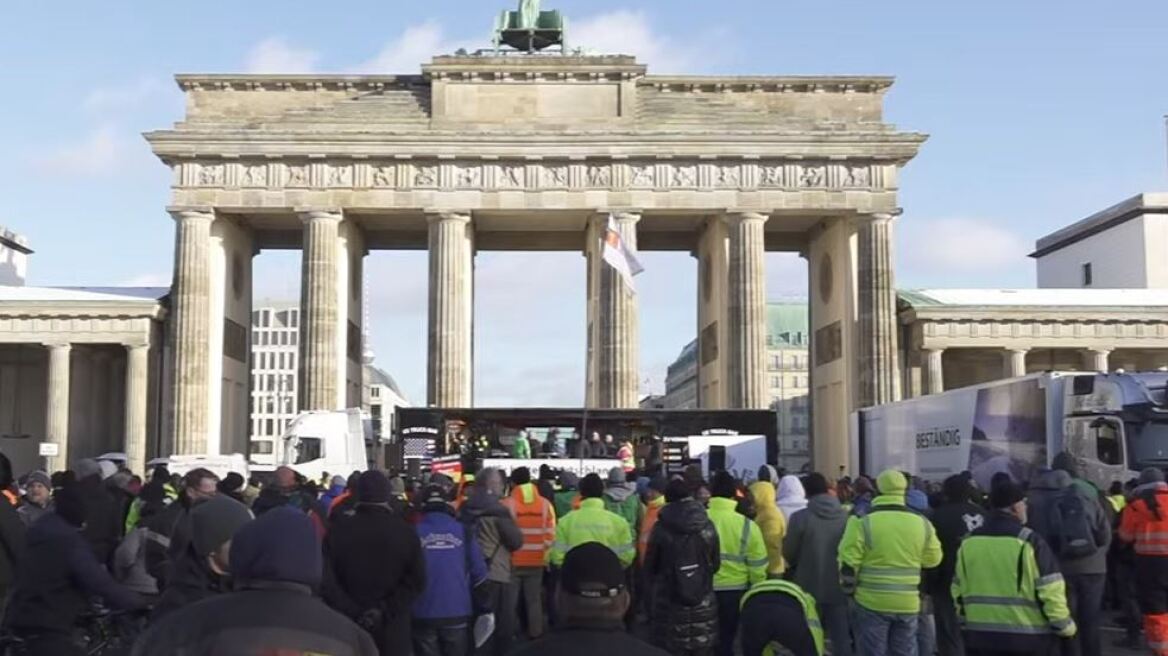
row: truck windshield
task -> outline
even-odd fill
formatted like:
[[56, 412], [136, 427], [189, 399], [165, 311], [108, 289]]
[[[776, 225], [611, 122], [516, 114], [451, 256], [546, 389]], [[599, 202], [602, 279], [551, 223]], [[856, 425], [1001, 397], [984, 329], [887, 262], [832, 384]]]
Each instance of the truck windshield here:
[[302, 464], [323, 458], [323, 441], [321, 438], [307, 437], [298, 437], [288, 441], [288, 446], [291, 447], [295, 455], [291, 464]]
[[1135, 471], [1139, 471], [1148, 466], [1162, 466], [1168, 463], [1168, 422], [1156, 421], [1128, 423], [1128, 445], [1129, 468]]

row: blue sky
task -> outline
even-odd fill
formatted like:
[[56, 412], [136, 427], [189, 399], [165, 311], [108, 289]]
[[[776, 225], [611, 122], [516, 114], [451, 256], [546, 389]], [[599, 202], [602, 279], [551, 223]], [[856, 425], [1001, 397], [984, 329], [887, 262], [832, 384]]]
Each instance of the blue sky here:
[[[892, 74], [899, 79], [887, 97], [886, 116], [901, 127], [932, 135], [900, 180], [904, 216], [898, 224], [898, 285], [903, 286], [1033, 286], [1033, 266], [1025, 256], [1036, 237], [1139, 192], [1167, 188], [1164, 118], [1168, 110], [1168, 3], [1151, 0], [1107, 3], [1072, 0], [954, 2], [910, 1], [733, 2], [545, 0], [570, 16], [574, 46], [637, 54], [652, 72], [756, 74]], [[432, 54], [486, 43], [494, 13], [512, 1], [472, 0], [305, 2], [287, 1], [107, 2], [10, 3], [0, 24], [0, 141], [6, 153], [0, 160], [0, 222], [28, 236], [37, 252], [30, 267], [31, 285], [164, 283], [170, 279], [173, 224], [164, 211], [170, 178], [152, 157], [139, 133], [168, 125], [182, 116], [182, 98], [170, 79], [176, 72], [413, 71]], [[480, 405], [580, 403], [583, 382], [583, 259], [572, 254], [482, 254], [477, 258], [476, 399]], [[423, 401], [425, 368], [425, 254], [378, 252], [368, 258], [371, 335], [379, 363], [392, 372], [414, 400]], [[663, 369], [694, 333], [694, 262], [684, 254], [647, 253], [641, 278], [642, 365], [648, 389], [659, 388]], [[297, 298], [295, 255], [265, 253], [256, 259], [257, 300]], [[768, 286], [773, 296], [798, 295], [806, 285], [800, 259], [777, 254], [768, 256]]]

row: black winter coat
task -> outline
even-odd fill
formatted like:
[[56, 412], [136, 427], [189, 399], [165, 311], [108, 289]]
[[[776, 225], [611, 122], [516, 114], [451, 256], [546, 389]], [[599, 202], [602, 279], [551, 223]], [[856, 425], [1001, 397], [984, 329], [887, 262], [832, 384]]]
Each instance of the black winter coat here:
[[[651, 580], [651, 621], [653, 642], [672, 653], [712, 653], [717, 641], [718, 628], [716, 600], [712, 585], [712, 578], [720, 565], [720, 545], [717, 532], [700, 502], [691, 499], [666, 504], [660, 511], [657, 522], [650, 535], [644, 562], [645, 575]], [[672, 594], [672, 574], [677, 565], [676, 556], [677, 543], [682, 535], [699, 535], [705, 544], [709, 560], [710, 591], [703, 602], [695, 606], [684, 606]]]
[[186, 607], [152, 626], [134, 645], [132, 655], [181, 654], [189, 656], [249, 656], [254, 654], [315, 653], [337, 656], [378, 656], [377, 649], [369, 635], [353, 622], [329, 608], [320, 600], [312, 596], [310, 588], [292, 582], [250, 582], [240, 591], [216, 596]]
[[55, 633], [70, 633], [81, 613], [89, 610], [89, 596], [101, 597], [114, 608], [129, 609], [137, 607], [142, 603], [137, 595], [116, 583], [103, 565], [98, 562], [77, 528], [69, 524], [55, 513], [48, 513], [28, 529], [28, 549], [16, 576], [4, 621], [6, 627], [20, 634]]
[[[425, 587], [426, 579], [424, 557], [416, 529], [387, 507], [358, 503], [353, 515], [334, 522], [324, 541], [325, 577], [321, 593], [328, 604], [350, 618], [357, 619], [366, 611], [379, 610], [388, 624], [396, 618], [408, 617], [413, 601]], [[401, 635], [394, 636], [394, 644], [388, 648], [389, 653], [409, 653], [410, 641], [407, 621]]]
[[4, 499], [0, 497], [0, 593], [9, 587], [25, 553], [26, 539], [26, 528], [16, 509]]
[[108, 566], [112, 561], [112, 555], [121, 540], [124, 527], [124, 514], [118, 500], [110, 489], [104, 484], [99, 475], [92, 475], [78, 482], [79, 488], [84, 501], [85, 511], [85, 525], [82, 531], [82, 535], [93, 550], [99, 562]]

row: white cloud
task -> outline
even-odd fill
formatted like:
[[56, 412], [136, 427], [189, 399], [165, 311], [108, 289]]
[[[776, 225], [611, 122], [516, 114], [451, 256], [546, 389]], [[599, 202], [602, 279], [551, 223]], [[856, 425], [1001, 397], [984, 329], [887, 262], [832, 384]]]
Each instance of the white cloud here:
[[253, 47], [248, 53], [245, 60], [245, 70], [249, 73], [264, 73], [269, 74], [292, 73], [306, 73], [314, 71], [320, 55], [310, 48], [299, 47], [291, 45], [283, 37], [275, 36], [263, 40]]
[[456, 39], [448, 38], [442, 25], [433, 19], [423, 23], [409, 26], [393, 40], [389, 42], [370, 60], [355, 67], [355, 72], [377, 74], [417, 73], [421, 64], [428, 63], [434, 55], [449, 54], [461, 49], [473, 52], [488, 45], [483, 39]]
[[652, 22], [644, 11], [622, 9], [586, 18], [571, 24], [568, 34], [570, 48], [580, 48], [588, 54], [620, 54], [635, 55], [641, 63], [648, 64], [654, 72], [663, 73], [691, 72], [704, 69], [717, 55], [710, 55], [725, 50], [707, 47], [706, 42], [713, 40], [702, 36], [687, 39], [682, 43], [654, 31]]
[[49, 148], [44, 155], [35, 160], [39, 168], [56, 173], [84, 175], [107, 175], [116, 172], [124, 163], [124, 158], [130, 151], [125, 140], [112, 125], [104, 124], [91, 131], [84, 139], [77, 143]]
[[1016, 285], [1023, 271], [1029, 272], [1032, 266], [1027, 256], [1030, 244], [1017, 233], [988, 221], [968, 218], [949, 218], [925, 220], [914, 220], [910, 218], [897, 222], [898, 237], [897, 254], [907, 282], [914, 286], [931, 286], [939, 282], [951, 284], [968, 280], [980, 286], [1006, 283]]
[[143, 77], [127, 85], [105, 87], [92, 90], [82, 101], [82, 107], [85, 111], [96, 114], [108, 114], [139, 109], [144, 105], [159, 100], [160, 96], [171, 95], [177, 96], [177, 90], [169, 89], [157, 79], [149, 77]]

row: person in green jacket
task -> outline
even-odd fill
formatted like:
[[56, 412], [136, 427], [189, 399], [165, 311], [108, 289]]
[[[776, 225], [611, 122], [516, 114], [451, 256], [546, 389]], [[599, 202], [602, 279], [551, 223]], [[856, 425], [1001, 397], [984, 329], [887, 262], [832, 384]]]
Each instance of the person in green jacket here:
[[878, 475], [877, 484], [878, 494], [866, 516], [849, 518], [838, 552], [841, 579], [845, 592], [853, 595], [855, 603], [854, 627], [858, 653], [868, 656], [883, 656], [890, 654], [914, 656], [917, 652], [917, 624], [920, 602], [921, 570], [938, 566], [942, 559], [941, 545], [929, 520], [906, 506], [907, 479], [900, 471], [888, 470]]
[[561, 567], [568, 551], [587, 542], [598, 542], [610, 548], [619, 558], [623, 566], [627, 568], [633, 563], [636, 554], [633, 533], [624, 518], [605, 509], [603, 499], [604, 485], [599, 476], [593, 472], [580, 481], [580, 494], [582, 498], [580, 508], [569, 513], [557, 523], [555, 537], [550, 556], [551, 566]]
[[992, 511], [984, 525], [965, 538], [958, 550], [951, 593], [959, 615], [962, 619], [964, 644], [969, 653], [1049, 653], [1055, 646], [1056, 637], [1069, 638], [1076, 634], [1077, 628], [1069, 610], [1066, 585], [1053, 552], [1039, 533], [1023, 526], [1027, 519], [1025, 496], [1017, 484], [1005, 479], [994, 484], [989, 495]]
[[712, 579], [718, 608], [718, 629], [719, 643], [716, 652], [721, 656], [733, 656], [733, 643], [737, 634], [741, 600], [749, 587], [767, 579], [768, 553], [762, 532], [757, 523], [738, 513], [737, 482], [729, 472], [719, 471], [713, 477], [707, 514], [719, 536], [720, 550], [720, 564]]
[[562, 470], [559, 475], [560, 488], [554, 492], [553, 499], [553, 503], [556, 513], [557, 519], [561, 519], [574, 509], [573, 504], [578, 494], [577, 488], [578, 484], [578, 476], [572, 471]]
[[520, 431], [514, 441], [512, 449], [512, 457], [516, 459], [528, 459], [531, 457], [530, 444], [526, 431]]
[[627, 476], [621, 466], [611, 468], [608, 477], [608, 483], [604, 495], [605, 508], [625, 519], [634, 535], [639, 535], [640, 527], [644, 516], [645, 510], [636, 492], [636, 485], [627, 481]]

